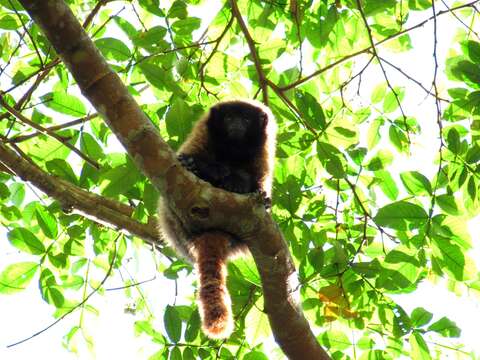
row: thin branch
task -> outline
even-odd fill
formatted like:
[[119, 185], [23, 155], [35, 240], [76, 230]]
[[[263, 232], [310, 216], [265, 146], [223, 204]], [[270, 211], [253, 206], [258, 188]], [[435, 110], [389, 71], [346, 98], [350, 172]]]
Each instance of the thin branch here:
[[23, 28], [31, 42], [35, 52], [36, 53], [41, 66], [42, 68], [44, 64], [43, 60], [37, 47], [36, 43], [33, 38], [24, 22], [23, 23], [23, 19], [21, 16], [18, 12], [11, 0], [8, 0], [8, 1], [10, 5], [13, 9]]
[[154, 281], [156, 278], [156, 276], [154, 276], [150, 279], [149, 279], [123, 286], [110, 288], [106, 288], [105, 291], [114, 291], [126, 289], [131, 287], [135, 287], [146, 283]]
[[378, 54], [374, 40], [372, 34], [372, 32], [367, 20], [361, 4], [361, 0], [356, 0], [357, 7], [359, 11], [365, 26], [371, 46], [371, 52], [377, 59], [385, 80], [388, 87], [393, 94], [400, 111], [403, 118], [404, 125], [408, 143], [410, 146], [411, 142], [409, 132], [409, 127], [407, 122], [407, 118], [405, 114], [398, 95], [396, 91], [390, 82], [385, 69], [383, 63]]
[[[453, 12], [452, 13], [453, 17], [459, 22], [470, 32], [474, 34], [477, 38], [478, 39], [480, 39], [480, 37], [478, 33], [470, 26], [468, 25], [459, 17]], [[444, 6], [448, 9], [450, 9], [447, 3], [443, 0], [441, 0]], [[432, 8], [434, 6], [433, 4]]]
[[[51, 132], [72, 127], [76, 125], [83, 124], [97, 117], [98, 117], [98, 113], [94, 113], [81, 118], [67, 122], [66, 123], [45, 128], [45, 131]], [[7, 140], [10, 143], [17, 143], [22, 142], [43, 134], [43, 133], [39, 131], [30, 134], [24, 135], [19, 135]]]
[[432, 10], [434, 15], [433, 30], [433, 36], [434, 44], [433, 49], [434, 71], [433, 77], [432, 84], [436, 98], [435, 104], [436, 108], [436, 120], [438, 128], [439, 134], [439, 147], [438, 151], [439, 155], [439, 162], [438, 166], [436, 179], [434, 187], [432, 193], [431, 198], [431, 202], [429, 211], [428, 216], [428, 220], [425, 232], [424, 237], [426, 237], [430, 231], [433, 214], [436, 202], [436, 194], [439, 186], [440, 180], [440, 174], [442, 171], [443, 162], [443, 158], [442, 151], [445, 146], [443, 138], [443, 128], [441, 110], [440, 103], [438, 99], [437, 77], [438, 73], [437, 44], [438, 46], [437, 31], [437, 20], [435, 14], [435, 5], [432, 1]]
[[211, 60], [217, 51], [220, 44], [224, 37], [228, 32], [232, 25], [233, 24], [234, 16], [232, 15], [227, 23], [227, 24], [221, 34], [213, 41], [215, 44], [214, 48], [212, 50], [206, 60], [201, 65], [199, 69], [199, 73], [200, 77], [201, 85], [207, 92], [208, 93], [212, 93], [204, 86], [205, 76], [205, 68], [207, 65]]
[[7, 349], [13, 347], [23, 343], [45, 332], [54, 326], [76, 310], [84, 305], [90, 298], [92, 296], [102, 287], [110, 275], [112, 271], [117, 255], [117, 241], [121, 234], [118, 235], [114, 242], [114, 251], [110, 265], [108, 270], [105, 276], [97, 287], [92, 290], [80, 303], [76, 305], [61, 316], [53, 322], [41, 330], [35, 333], [28, 337], [14, 343], [7, 345]]
[[81, 151], [77, 149], [74, 145], [70, 144], [66, 139], [51, 131], [37, 124], [31, 120], [27, 118], [17, 110], [13, 107], [9, 106], [7, 102], [3, 98], [0, 93], [0, 104], [12, 115], [24, 123], [32, 127], [40, 132], [49, 136], [55, 139], [71, 150], [91, 165], [99, 170], [100, 166], [96, 161], [91, 159]]
[[381, 57], [377, 55], [379, 59], [400, 73], [409, 80], [413, 82], [421, 88], [429, 95], [433, 96], [436, 99], [446, 102], [450, 102], [450, 100], [439, 97], [437, 99], [437, 94], [433, 93], [428, 89], [420, 82], [405, 72], [399, 67], [395, 65], [386, 59]]
[[247, 26], [244, 21], [237, 4], [236, 0], [230, 0], [233, 15], [236, 19], [238, 24], [244, 35], [248, 45], [254, 64], [257, 74], [259, 84], [262, 90], [263, 100], [264, 104], [268, 106], [269, 102], [268, 93], [268, 88], [266, 79], [256, 47], [255, 43], [249, 31]]

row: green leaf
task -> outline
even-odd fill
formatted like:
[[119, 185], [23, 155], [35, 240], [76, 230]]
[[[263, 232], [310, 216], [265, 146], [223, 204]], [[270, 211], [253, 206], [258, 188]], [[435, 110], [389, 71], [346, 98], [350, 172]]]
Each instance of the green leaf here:
[[62, 290], [56, 282], [55, 276], [53, 275], [52, 271], [47, 268], [45, 268], [41, 273], [39, 281], [41, 293], [44, 300], [48, 303], [53, 305], [58, 308], [61, 308], [65, 302], [65, 299], [63, 295], [61, 290]]
[[458, 79], [467, 82], [471, 86], [478, 89], [480, 82], [480, 64], [476, 64], [465, 60], [461, 60], [456, 63], [452, 68], [452, 72]]
[[193, 311], [187, 323], [186, 329], [185, 332], [185, 341], [190, 342], [192, 342], [197, 338], [200, 328], [201, 321], [200, 318], [198, 311]]
[[186, 102], [182, 98], [176, 97], [173, 101], [171, 106], [168, 111], [166, 115], [166, 125], [168, 134], [172, 137], [177, 136], [180, 143], [184, 141], [190, 132], [192, 128], [192, 122], [193, 112]]
[[397, 109], [398, 109], [404, 97], [405, 93], [404, 89], [396, 87], [391, 91], [386, 94], [383, 104], [383, 109], [384, 113], [389, 113], [393, 112]]
[[192, 32], [197, 29], [200, 28], [201, 24], [201, 19], [194, 17], [188, 17], [190, 18], [180, 19], [172, 23], [172, 28], [175, 33], [180, 36], [184, 36], [191, 35]]
[[82, 134], [80, 140], [80, 145], [81, 151], [87, 155], [89, 157], [94, 159], [95, 160], [99, 160], [103, 158], [105, 156], [102, 147], [100, 146], [92, 135], [86, 132], [82, 132]]
[[10, 186], [10, 191], [11, 195], [10, 199], [16, 207], [20, 207], [25, 197], [25, 185], [22, 183], [15, 183]]
[[385, 121], [383, 118], [375, 118], [377, 119], [373, 120], [368, 130], [367, 137], [367, 143], [368, 149], [372, 149], [379, 143], [380, 139], [380, 128], [384, 125]]
[[374, 218], [374, 221], [380, 226], [384, 226], [398, 230], [404, 230], [418, 228], [427, 222], [428, 216], [424, 209], [417, 205], [404, 201], [400, 201], [398, 202], [392, 203], [382, 207]]
[[259, 309], [263, 309], [263, 303], [262, 299], [259, 299], [256, 304], [256, 305], [252, 307], [245, 318], [245, 323], [249, 325], [245, 327], [245, 336], [247, 341], [251, 346], [255, 346], [264, 342], [272, 334], [270, 329], [267, 314]]
[[39, 266], [36, 262], [20, 262], [19, 263], [9, 264], [0, 274], [0, 294], [13, 294], [20, 291], [24, 290], [32, 279], [36, 272]]
[[37, 204], [35, 212], [37, 221], [45, 236], [51, 239], [56, 239], [58, 235], [58, 231], [57, 222], [55, 218], [47, 211], [45, 209], [41, 204]]
[[54, 159], [46, 162], [45, 164], [48, 171], [52, 174], [60, 177], [74, 184], [78, 184], [78, 180], [74, 172], [69, 163], [62, 159]]
[[395, 200], [398, 196], [399, 192], [398, 188], [394, 180], [390, 174], [390, 173], [384, 170], [380, 170], [375, 172], [375, 176], [378, 180], [378, 185], [386, 196], [391, 200]]
[[432, 187], [429, 180], [422, 174], [416, 171], [408, 171], [400, 174], [400, 178], [408, 193], [418, 196], [427, 195], [432, 195]]
[[132, 55], [129, 49], [125, 43], [115, 38], [105, 37], [95, 41], [95, 44], [105, 58], [111, 60], [124, 61], [129, 60]]
[[383, 82], [379, 84], [373, 89], [371, 96], [371, 102], [375, 104], [381, 102], [385, 97], [387, 89], [387, 86], [385, 82]]
[[369, 162], [366, 166], [368, 170], [373, 171], [384, 169], [390, 164], [392, 163], [393, 159], [393, 155], [387, 150], [380, 150]]
[[178, 313], [174, 306], [167, 305], [164, 315], [164, 325], [167, 333], [169, 337], [172, 342], [177, 343], [180, 339], [182, 327], [182, 322]]
[[460, 140], [460, 136], [458, 132], [455, 128], [452, 127], [448, 129], [447, 138], [447, 146], [450, 151], [455, 154], [459, 154], [459, 153], [461, 149]]
[[244, 355], [243, 360], [269, 360], [269, 358], [262, 352], [254, 350]]
[[[135, 33], [132, 39], [134, 45], [138, 46], [152, 52], [164, 49], [169, 46], [163, 39], [167, 32], [167, 29], [161, 26], [155, 26], [144, 32], [135, 32]], [[141, 63], [140, 66], [141, 68], [143, 63]]]
[[464, 252], [459, 246], [445, 239], [434, 237], [433, 240], [432, 252], [438, 265], [452, 277], [458, 281], [462, 281], [470, 279], [474, 277], [476, 273], [476, 268], [473, 262]]
[[461, 331], [454, 322], [450, 320], [446, 317], [442, 317], [442, 318], [431, 325], [429, 326], [428, 331], [433, 331], [438, 333], [445, 337], [456, 337], [454, 338], [460, 337], [461, 333]]
[[260, 276], [253, 260], [246, 258], [241, 258], [235, 260], [234, 264], [241, 273], [243, 278], [257, 287], [261, 287], [261, 283]]
[[82, 117], [86, 115], [86, 109], [84, 105], [81, 100], [74, 96], [60, 91], [55, 91], [55, 92], [47, 94], [41, 97], [44, 105], [48, 107], [57, 112], [75, 117]]
[[339, 157], [333, 155], [328, 159], [326, 161], [325, 168], [329, 174], [331, 174], [334, 178], [339, 179], [341, 179], [345, 177], [345, 172], [343, 164]]
[[124, 194], [130, 190], [137, 182], [140, 178], [140, 174], [136, 169], [132, 169], [132, 166], [125, 165], [121, 165], [110, 170], [103, 174], [102, 175], [102, 180], [106, 181], [107, 185], [103, 189], [102, 194], [108, 197], [112, 197], [117, 196], [120, 194]]
[[412, 326], [417, 327], [421, 327], [429, 323], [433, 317], [433, 314], [421, 307], [417, 307], [412, 311], [411, 316]]
[[180, 350], [176, 345], [171, 351], [170, 356], [170, 360], [182, 360], [182, 355]]
[[417, 360], [428, 360], [432, 359], [430, 354], [429, 349], [423, 337], [418, 331], [415, 331], [410, 335], [409, 340], [411, 347], [411, 358]]
[[345, 350], [350, 347], [352, 344], [348, 337], [342, 331], [338, 330], [329, 330], [319, 337], [320, 342], [328, 348], [338, 350]]
[[432, 5], [430, 1], [431, 0], [410, 0], [408, 1], [409, 7], [410, 9], [415, 10], [421, 11], [422, 10], [429, 9]]
[[466, 162], [470, 164], [477, 163], [479, 160], [480, 162], [480, 146], [476, 144], [472, 144], [474, 145], [468, 150], [466, 155], [465, 158]]
[[460, 215], [461, 212], [458, 207], [454, 196], [446, 194], [442, 194], [444, 195], [440, 195], [436, 196], [436, 201], [438, 205], [442, 210], [451, 215]]
[[15, 17], [7, 14], [7, 15], [2, 16], [0, 19], [0, 29], [9, 30], [14, 30], [20, 27], [21, 25], [20, 21]]
[[295, 91], [295, 100], [298, 108], [302, 115], [302, 117], [312, 128], [317, 129], [324, 129], [326, 125], [324, 112], [320, 105], [315, 98], [310, 93], [302, 91]]
[[6, 200], [11, 194], [8, 188], [4, 183], [0, 183], [0, 199]]
[[309, 262], [316, 271], [318, 272], [322, 271], [324, 264], [324, 252], [322, 248], [317, 248], [310, 250], [308, 253], [308, 258]]
[[42, 242], [32, 233], [28, 230], [24, 228], [19, 227], [12, 230], [8, 232], [7, 236], [11, 244], [20, 250], [32, 254], [37, 255], [44, 254], [46, 250]]
[[467, 52], [470, 59], [475, 63], [480, 63], [480, 43], [470, 40], [466, 43]]
[[389, 136], [390, 142], [394, 145], [397, 150], [401, 152], [406, 150], [408, 147], [408, 139], [404, 132], [394, 125], [390, 125], [389, 130]]
[[476, 184], [474, 176], [470, 176], [469, 181], [468, 179], [467, 191], [469, 196], [472, 201], [476, 201], [475, 200], [477, 196], [477, 184]]
[[187, 17], [188, 15], [187, 5], [185, 1], [181, 0], [175, 0], [172, 4], [168, 12], [168, 17], [171, 18], [176, 18], [183, 19]]

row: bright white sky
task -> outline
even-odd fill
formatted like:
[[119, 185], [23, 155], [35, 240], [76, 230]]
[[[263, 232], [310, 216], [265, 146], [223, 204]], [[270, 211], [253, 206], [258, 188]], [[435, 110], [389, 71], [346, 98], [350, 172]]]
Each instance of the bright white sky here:
[[[6, 345], [29, 336], [51, 323], [53, 308], [42, 301], [34, 279], [29, 289], [14, 296], [0, 296], [0, 320], [5, 326], [0, 326], [0, 359], [22, 360], [30, 357], [56, 359], [72, 359], [77, 358], [62, 348], [61, 339], [71, 327], [78, 324], [78, 313], [71, 315], [45, 333], [25, 343], [8, 350]], [[143, 359], [160, 349], [145, 338], [134, 338], [133, 333], [133, 322], [138, 319], [134, 316], [123, 312], [127, 304], [122, 291], [110, 291], [104, 296], [93, 296], [91, 304], [99, 310], [100, 317], [88, 316], [85, 320], [91, 335], [94, 339], [96, 358], [101, 359]], [[428, 282], [423, 282], [414, 294], [394, 297], [410, 313], [415, 307], [422, 306], [434, 313], [434, 321], [444, 315], [457, 323], [462, 330], [460, 341], [466, 345], [466, 349], [473, 349], [480, 355], [480, 344], [478, 340], [478, 324], [480, 324], [480, 306], [477, 299], [457, 296], [445, 289], [445, 284], [434, 285]], [[396, 162], [395, 171], [417, 170], [427, 175], [433, 174], [436, 170], [432, 156], [432, 148], [438, 148], [437, 129], [433, 102], [425, 100], [425, 93], [396, 72], [388, 70], [390, 82], [399, 86], [405, 85], [408, 89], [403, 108], [416, 115], [424, 134], [421, 139], [416, 139], [416, 157], [400, 162]], [[415, 51], [404, 55], [398, 53], [391, 57], [383, 47], [379, 48], [381, 56], [386, 57], [409, 74], [427, 86], [431, 83], [433, 71], [432, 44], [432, 23], [429, 24], [411, 34]], [[158, 279], [140, 286], [152, 312], [156, 314], [158, 327], [162, 326], [163, 310], [167, 304], [173, 304], [175, 297], [173, 281]], [[136, 277], [136, 281], [146, 280], [155, 276], [155, 264], [149, 251], [145, 249], [140, 251], [141, 264], [133, 265], [134, 261], [126, 265], [127, 270]], [[449, 16], [442, 16], [438, 21], [438, 29], [439, 47], [437, 51], [439, 60], [444, 59], [453, 34], [451, 30], [457, 26], [456, 20]], [[19, 254], [16, 250], [9, 246], [4, 233], [0, 232], [0, 253], [3, 259], [1, 264], [6, 264], [28, 260], [26, 254]], [[478, 219], [470, 222], [470, 229], [476, 249], [470, 254], [480, 268], [479, 223]], [[379, 72], [367, 72], [364, 76], [370, 83], [363, 82], [362, 89], [363, 96], [368, 96], [370, 89], [384, 79]], [[178, 301], [192, 296], [191, 286], [185, 286], [179, 289]], [[207, 12], [198, 10], [195, 14], [215, 14], [214, 8], [218, 8], [219, 1], [210, 1]], [[107, 287], [123, 286], [118, 273], [107, 282]], [[430, 14], [412, 16], [409, 23], [413, 25]], [[81, 347], [80, 352], [82, 359], [90, 358], [89, 352]], [[446, 87], [446, 83], [440, 83], [440, 91]], [[182, 278], [179, 284], [190, 283]], [[121, 15], [126, 16], [127, 10]]]

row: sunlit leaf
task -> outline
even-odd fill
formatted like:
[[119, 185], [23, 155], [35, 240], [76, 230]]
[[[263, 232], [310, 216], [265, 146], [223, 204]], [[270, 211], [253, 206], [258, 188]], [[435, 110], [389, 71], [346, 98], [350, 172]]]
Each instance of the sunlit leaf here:
[[36, 272], [39, 266], [36, 262], [20, 262], [19, 263], [9, 264], [0, 274], [0, 294], [13, 294], [20, 291], [24, 290], [32, 279]]

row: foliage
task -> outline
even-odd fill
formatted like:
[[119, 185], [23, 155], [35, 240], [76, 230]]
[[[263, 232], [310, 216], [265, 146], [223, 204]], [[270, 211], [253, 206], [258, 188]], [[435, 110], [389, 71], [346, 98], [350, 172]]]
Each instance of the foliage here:
[[[480, 275], [468, 253], [473, 246], [467, 225], [480, 211], [480, 38], [468, 25], [479, 19], [475, 8], [457, 3], [450, 9], [425, 0], [371, 0], [359, 1], [349, 0], [305, 2], [243, 1], [237, 4], [250, 32], [243, 31], [230, 4], [205, 1], [203, 13], [200, 1], [108, 1], [95, 8], [96, 1], [68, 0], [78, 19], [87, 21], [87, 32], [110, 65], [118, 72], [144, 110], [173, 148], [178, 148], [201, 113], [220, 98], [257, 96], [268, 101], [279, 123], [273, 213], [290, 246], [299, 274], [301, 304], [321, 343], [335, 359], [391, 359], [404, 356], [416, 359], [443, 358], [446, 351], [455, 351], [460, 330], [453, 320], [430, 312], [426, 303], [407, 313], [393, 295], [415, 293], [420, 283], [445, 278], [456, 292], [480, 291]], [[72, 78], [39, 30], [15, 0], [0, 0], [0, 96], [0, 141], [49, 174], [133, 208], [132, 218], [146, 224], [155, 215], [157, 193], [113, 141], [114, 136], [77, 91]], [[88, 306], [89, 293], [100, 292], [112, 269], [120, 272], [130, 256], [140, 263], [137, 250], [145, 245], [67, 209], [61, 201], [32, 193], [12, 169], [0, 167], [0, 219], [10, 244], [25, 256], [21, 262], [4, 261], [0, 273], [0, 294], [12, 296], [37, 282], [42, 299], [53, 307], [57, 318]], [[142, 296], [125, 289], [125, 296], [136, 304], [134, 333], [147, 335], [159, 348], [151, 359], [225, 358], [272, 359], [264, 343], [269, 334], [268, 321], [264, 314], [260, 278], [251, 260], [242, 258], [229, 265], [229, 284], [236, 321], [235, 333], [227, 342], [211, 342], [202, 335], [194, 300], [187, 306], [173, 305], [149, 312]], [[446, 65], [437, 69], [433, 58], [427, 64], [431, 82], [425, 86], [407, 73], [413, 68], [395, 66], [395, 60], [415, 51], [414, 17], [435, 24], [455, 13], [455, 46], [441, 58], [435, 44], [438, 27], [427, 28], [435, 60]], [[191, 268], [168, 249], [160, 248], [160, 276], [180, 282]], [[407, 95], [418, 88], [437, 110], [432, 116], [421, 116]], [[65, 336], [66, 345], [89, 325], [82, 321]], [[91, 267], [102, 275], [92, 278]], [[422, 160], [421, 152], [435, 164]]]

